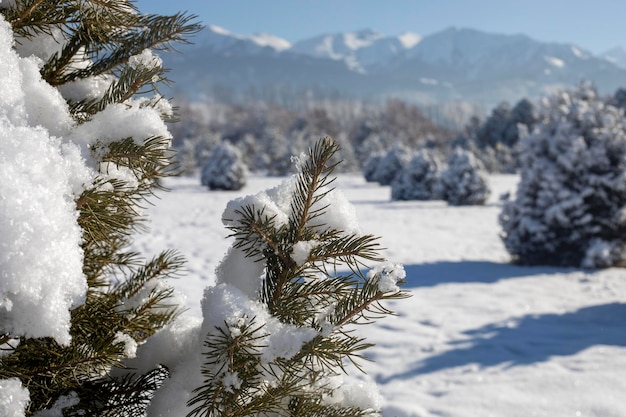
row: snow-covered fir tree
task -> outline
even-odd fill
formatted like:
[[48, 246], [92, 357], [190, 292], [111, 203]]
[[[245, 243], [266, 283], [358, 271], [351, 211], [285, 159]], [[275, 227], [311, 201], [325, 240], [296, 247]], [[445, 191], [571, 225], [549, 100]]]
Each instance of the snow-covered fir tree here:
[[451, 205], [457, 206], [466, 205], [480, 205], [485, 204], [490, 194], [490, 190], [488, 182], [487, 174], [481, 162], [470, 152], [459, 147], [456, 147], [447, 160], [447, 167], [441, 176], [441, 182], [443, 189], [443, 198]]
[[511, 113], [510, 105], [506, 102], [504, 102], [496, 106], [476, 133], [476, 142], [480, 148], [491, 147], [491, 148], [495, 147], [497, 143], [501, 143], [506, 142], [509, 134]]
[[231, 201], [223, 214], [223, 222], [232, 232], [233, 244], [217, 269], [217, 285], [206, 288], [202, 305], [203, 323], [183, 317], [163, 332], [148, 340], [137, 352], [137, 359], [126, 364], [138, 370], [149, 369], [157, 363], [167, 367], [172, 375], [156, 393], [149, 410], [149, 416], [225, 416], [236, 417], [259, 416], [355, 416], [378, 415], [380, 400], [374, 385], [344, 379], [347, 363], [360, 360], [369, 343], [351, 331], [355, 325], [367, 323], [390, 313], [383, 303], [408, 296], [397, 285], [405, 277], [402, 266], [381, 260], [377, 239], [360, 231], [354, 208], [340, 191], [330, 187], [336, 143], [327, 138], [315, 145], [308, 153], [297, 158], [298, 174], [287, 179], [275, 188]]
[[246, 184], [248, 169], [238, 148], [226, 141], [224, 141], [213, 149], [211, 154], [202, 169], [201, 176], [201, 184], [212, 190], [239, 190]]
[[391, 184], [391, 196], [392, 200], [437, 200], [443, 198], [441, 182], [441, 175], [442, 163], [432, 151], [425, 149], [416, 153], [407, 166], [402, 170], [400, 174]]
[[517, 262], [525, 264], [542, 264], [603, 267], [619, 264], [624, 261], [624, 243], [626, 228], [624, 209], [626, 202], [626, 123], [623, 110], [602, 101], [592, 86], [584, 84], [572, 91], [564, 91], [547, 98], [544, 103], [543, 118], [534, 131], [523, 143], [521, 177], [515, 200], [505, 205], [500, 216], [505, 246]]
[[141, 207], [171, 169], [172, 157], [169, 147], [172, 137], [164, 121], [174, 116], [169, 102], [158, 94], [157, 88], [166, 78], [157, 51], [201, 29], [186, 15], [163, 16], [142, 14], [131, 1], [17, 1], [0, 2], [0, 196], [0, 248], [0, 414], [13, 416], [142, 415], [152, 395], [169, 373], [159, 365], [138, 373], [125, 369], [121, 362], [136, 355], [137, 347], [180, 314], [179, 301], [165, 279], [179, 272], [183, 260], [172, 251], [167, 250], [147, 261], [129, 249], [132, 235], [143, 228]]
[[366, 161], [362, 169], [364, 178], [368, 182], [377, 182], [376, 177], [376, 173], [379, 165], [385, 154], [383, 153], [377, 153], [370, 156]]
[[373, 175], [373, 179], [381, 185], [390, 185], [394, 180], [408, 164], [411, 158], [411, 152], [402, 144], [397, 141], [386, 153], [380, 160], [376, 167], [376, 170]]
[[476, 132], [475, 141], [477, 148], [477, 153], [486, 167], [491, 172], [498, 172], [515, 173], [519, 167], [519, 140], [532, 130], [537, 120], [537, 112], [534, 104], [527, 99], [522, 99], [511, 109], [507, 103], [502, 103], [496, 107]]

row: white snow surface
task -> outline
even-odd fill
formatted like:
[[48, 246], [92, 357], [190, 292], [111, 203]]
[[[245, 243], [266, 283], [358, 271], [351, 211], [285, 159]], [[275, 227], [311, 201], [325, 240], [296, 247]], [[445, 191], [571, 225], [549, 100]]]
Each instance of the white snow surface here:
[[[506, 417], [538, 416], [561, 417], [623, 417], [626, 406], [624, 371], [626, 367], [626, 334], [623, 321], [626, 314], [626, 281], [623, 269], [592, 270], [571, 268], [525, 267], [509, 264], [509, 257], [500, 240], [497, 217], [501, 209], [500, 194], [514, 191], [519, 177], [506, 175], [490, 175], [491, 197], [485, 206], [451, 207], [440, 201], [390, 201], [390, 188], [366, 182], [358, 175], [344, 174], [334, 184], [354, 206], [362, 232], [380, 236], [385, 258], [404, 264], [406, 275], [404, 287], [413, 297], [387, 304], [397, 315], [356, 329], [375, 345], [366, 355], [374, 361], [362, 363], [368, 374], [346, 379], [355, 382], [337, 395], [348, 396], [368, 392], [367, 385], [376, 382], [382, 397], [372, 402], [382, 407], [383, 417], [468, 417], [483, 416]], [[172, 191], [158, 195], [162, 198], [148, 210], [152, 218], [152, 232], [138, 237], [134, 247], [146, 254], [154, 254], [165, 248], [178, 248], [188, 259], [188, 275], [171, 283], [186, 294], [189, 310], [178, 324], [178, 331], [168, 330], [159, 334], [160, 342], [152, 346], [154, 358], [170, 354], [169, 366], [192, 370], [201, 364], [192, 360], [182, 365], [173, 356], [189, 355], [203, 338], [199, 326], [203, 289], [208, 286], [221, 293], [217, 286], [215, 270], [232, 242], [221, 222], [223, 209], [230, 200], [274, 187], [280, 179], [253, 176], [239, 192], [207, 191], [196, 178], [171, 178], [166, 183]], [[228, 292], [246, 297], [230, 285]], [[158, 347], [169, 346], [166, 351], [154, 352]]]

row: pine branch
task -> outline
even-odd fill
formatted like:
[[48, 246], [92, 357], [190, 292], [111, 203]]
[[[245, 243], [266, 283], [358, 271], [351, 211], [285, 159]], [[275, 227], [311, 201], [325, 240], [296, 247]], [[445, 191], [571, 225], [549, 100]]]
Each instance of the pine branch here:
[[68, 417], [90, 415], [97, 415], [103, 417], [132, 416], [140, 416], [145, 415], [146, 410], [150, 403], [155, 392], [169, 376], [169, 371], [163, 367], [159, 367], [143, 375], [129, 374], [119, 378], [108, 377], [102, 380], [89, 381], [83, 385], [79, 404], [64, 411], [64, 415]]
[[93, 115], [103, 110], [109, 105], [115, 103], [121, 103], [129, 99], [138, 94], [146, 94], [157, 90], [156, 82], [164, 80], [165, 69], [159, 66], [151, 68], [136, 68], [125, 66], [121, 71], [119, 76], [114, 80], [101, 98], [97, 99], [85, 100], [71, 104], [70, 109], [71, 113], [85, 118], [85, 115]]
[[320, 245], [313, 250], [308, 260], [312, 264], [329, 262], [334, 263], [337, 261], [344, 264], [354, 264], [357, 258], [377, 262], [383, 261], [379, 254], [382, 246], [377, 242], [378, 238], [372, 235], [343, 235], [338, 231], [332, 230], [323, 234], [319, 240], [325, 243]]
[[329, 180], [329, 176], [337, 165], [327, 165], [328, 162], [339, 149], [337, 143], [329, 138], [325, 138], [316, 143], [314, 147], [310, 150], [308, 159], [302, 164], [301, 171], [298, 175], [296, 183], [296, 191], [293, 197], [292, 204], [291, 229], [295, 232], [294, 243], [300, 240], [306, 225], [313, 219], [319, 216], [326, 210], [326, 206], [315, 209], [315, 204], [322, 200], [330, 190], [323, 193], [318, 193], [322, 188], [330, 184], [334, 180]]
[[50, 33], [51, 28], [64, 25], [72, 14], [76, 12], [76, 7], [63, 0], [16, 0], [15, 5], [2, 11], [6, 19], [12, 26], [14, 32], [25, 38], [30, 38], [34, 35], [40, 33]]
[[[92, 52], [92, 56], [98, 56], [98, 60], [86, 68], [65, 72], [67, 65], [75, 54], [73, 49], [68, 49], [67, 53], [69, 57], [52, 59], [44, 67], [43, 75], [53, 85], [60, 85], [78, 79], [108, 74], [116, 68], [127, 63], [130, 57], [139, 54], [146, 49], [154, 49], [166, 51], [171, 49], [171, 44], [177, 42], [186, 43], [185, 39], [199, 31], [202, 26], [191, 22], [197, 17], [192, 15], [177, 14], [172, 16], [145, 15], [137, 17], [133, 16], [131, 21], [126, 23], [126, 30], [120, 34], [117, 38], [107, 39], [110, 44], [105, 43], [106, 46]], [[85, 30], [84, 36], [79, 32], [75, 37], [75, 41], [70, 43], [88, 46], [88, 42], [94, 34]], [[108, 49], [112, 51], [103, 57], [102, 52]]]

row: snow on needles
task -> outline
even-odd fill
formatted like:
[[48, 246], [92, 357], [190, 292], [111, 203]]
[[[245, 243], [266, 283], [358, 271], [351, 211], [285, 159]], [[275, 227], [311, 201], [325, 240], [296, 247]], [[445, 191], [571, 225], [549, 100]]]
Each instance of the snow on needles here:
[[402, 264], [398, 264], [387, 261], [377, 265], [368, 272], [367, 277], [369, 280], [376, 279], [378, 287], [381, 292], [395, 292], [399, 291], [398, 284], [404, 282], [406, 277], [406, 273]]
[[[96, 143], [105, 146], [109, 143], [131, 137], [139, 144], [152, 137], [172, 138], [161, 116], [171, 112], [170, 104], [159, 97], [130, 99], [123, 103], [111, 105], [79, 125], [71, 115], [61, 89], [54, 88], [42, 79], [39, 71], [46, 54], [42, 45], [53, 45], [62, 39], [59, 33], [41, 34], [17, 45], [10, 26], [0, 15], [0, 136], [0, 269], [0, 332], [29, 337], [51, 337], [61, 344], [69, 344], [70, 310], [84, 302], [87, 286], [83, 272], [82, 231], [77, 222], [78, 215], [75, 200], [93, 181], [99, 170], [101, 176], [123, 179], [132, 187], [137, 179], [115, 166], [101, 165], [89, 148]], [[84, 80], [79, 88], [69, 87], [73, 99], [99, 97], [113, 78], [93, 77]], [[145, 50], [131, 61], [135, 65], [160, 65], [160, 58]], [[74, 64], [78, 66], [89, 64], [86, 60]]]
[[61, 133], [71, 125], [67, 109], [54, 88], [36, 79], [32, 59], [18, 57], [12, 49], [13, 41], [10, 26], [0, 16], [0, 90], [4, 92], [0, 97], [0, 221], [0, 329], [11, 334], [33, 337], [52, 337], [63, 345], [69, 343], [70, 309], [82, 303], [87, 287], [82, 268], [81, 231], [77, 223], [77, 213], [73, 198], [77, 185], [90, 178], [77, 149], [68, 144], [63, 145], [59, 138], [51, 136], [50, 132]]

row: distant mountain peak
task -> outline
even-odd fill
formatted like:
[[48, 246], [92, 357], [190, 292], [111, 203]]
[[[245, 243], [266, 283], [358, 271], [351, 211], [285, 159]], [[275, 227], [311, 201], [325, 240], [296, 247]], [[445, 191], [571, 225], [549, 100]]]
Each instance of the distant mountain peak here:
[[599, 55], [604, 59], [622, 68], [626, 68], [626, 49], [622, 47], [615, 47]]
[[286, 50], [291, 48], [291, 43], [284, 39], [277, 36], [265, 33], [260, 33], [247, 37], [251, 40], [260, 46], [265, 47], [270, 47], [278, 51]]
[[353, 32], [349, 32], [343, 33], [343, 41], [346, 46], [350, 49], [355, 50], [365, 47], [369, 46], [375, 41], [383, 37], [383, 35], [373, 30], [369, 29], [364, 29], [357, 31]]
[[406, 50], [414, 47], [416, 45], [422, 40], [422, 36], [416, 33], [410, 32], [406, 32], [398, 36], [398, 39]]
[[220, 35], [227, 36], [235, 36], [229, 31], [228, 30], [216, 25], [208, 25], [207, 28], [210, 31]]
[[[291, 48], [291, 43], [284, 39], [274, 35], [265, 33], [260, 33], [252, 35], [243, 35], [235, 34], [220, 26], [211, 24], [207, 26], [207, 34], [209, 38], [216, 35], [221, 39], [225, 38], [236, 41], [252, 42], [255, 45], [262, 48], [268, 47], [277, 51], [283, 51]], [[209, 41], [207, 43], [211, 44], [213, 42]]]

